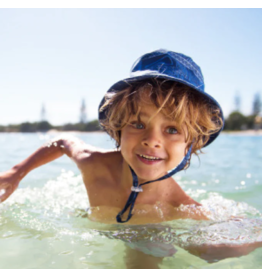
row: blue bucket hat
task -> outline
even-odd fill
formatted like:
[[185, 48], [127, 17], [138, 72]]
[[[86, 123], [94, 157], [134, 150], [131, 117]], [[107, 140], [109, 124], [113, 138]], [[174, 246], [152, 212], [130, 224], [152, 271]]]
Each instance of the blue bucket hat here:
[[[114, 84], [103, 98], [99, 106], [99, 119], [100, 125], [105, 118], [109, 106], [101, 110], [101, 108], [104, 104], [106, 100], [106, 97], [112, 93], [116, 93], [139, 81], [156, 79], [173, 81], [181, 83], [191, 88], [197, 93], [201, 94], [204, 99], [209, 103], [220, 110], [220, 114], [223, 124], [220, 130], [210, 136], [208, 141], [204, 146], [208, 145], [214, 141], [224, 127], [224, 120], [222, 108], [215, 99], [204, 91], [204, 79], [200, 67], [189, 57], [182, 54], [162, 49], [160, 49], [146, 54], [140, 57], [133, 65], [131, 69], [131, 76]], [[132, 191], [124, 209], [120, 212], [116, 218], [117, 222], [123, 223], [128, 221], [132, 216], [132, 212], [138, 193], [142, 191], [141, 186], [168, 178], [184, 168], [188, 160], [189, 160], [193, 144], [192, 143], [186, 155], [179, 165], [164, 176], [155, 180], [146, 182], [139, 185], [137, 176], [131, 167], [130, 168], [133, 179]], [[122, 215], [129, 209], [129, 213], [127, 219], [123, 222]]]
[[[162, 49], [160, 49], [144, 55], [137, 59], [131, 69], [130, 77], [120, 81], [111, 86], [107, 93], [116, 93], [139, 81], [154, 79], [160, 79], [178, 82], [192, 88], [196, 93], [200, 93], [209, 103], [219, 108], [221, 117], [223, 124], [218, 132], [211, 135], [208, 141], [205, 145], [206, 146], [215, 140], [223, 128], [224, 126], [224, 118], [222, 109], [217, 101], [211, 96], [204, 91], [204, 79], [200, 67], [189, 57], [182, 54]], [[105, 102], [105, 96], [102, 100], [99, 106], [99, 122], [103, 121], [106, 117], [107, 108], [100, 110]]]

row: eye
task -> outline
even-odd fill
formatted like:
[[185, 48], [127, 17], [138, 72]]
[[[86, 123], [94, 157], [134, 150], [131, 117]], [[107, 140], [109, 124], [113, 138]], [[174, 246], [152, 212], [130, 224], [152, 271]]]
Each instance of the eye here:
[[174, 127], [168, 127], [166, 130], [167, 133], [170, 134], [177, 134], [178, 132], [176, 128]]
[[144, 125], [140, 122], [132, 122], [131, 124], [134, 128], [139, 129], [144, 129]]

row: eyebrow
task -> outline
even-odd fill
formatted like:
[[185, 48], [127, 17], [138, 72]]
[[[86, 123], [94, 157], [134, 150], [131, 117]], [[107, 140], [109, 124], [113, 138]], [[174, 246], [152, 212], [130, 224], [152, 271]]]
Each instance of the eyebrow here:
[[[144, 112], [139, 112], [137, 115], [138, 119], [140, 120], [141, 117], [151, 118], [151, 117], [148, 113], [143, 111]], [[165, 119], [170, 122], [175, 123], [175, 121], [170, 118], [165, 116]]]
[[150, 115], [148, 113], [144, 112], [139, 112], [138, 115], [138, 117], [142, 117], [140, 116], [146, 117], [150, 117]]

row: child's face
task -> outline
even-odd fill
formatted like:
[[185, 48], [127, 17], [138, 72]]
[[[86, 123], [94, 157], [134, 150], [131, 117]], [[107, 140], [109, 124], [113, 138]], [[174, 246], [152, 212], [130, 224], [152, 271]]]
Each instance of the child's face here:
[[[156, 116], [157, 107], [149, 102], [149, 104], [142, 103], [139, 116], [133, 115], [127, 125], [121, 130], [121, 153], [126, 162], [130, 165], [137, 175], [140, 182], [143, 182], [156, 179], [166, 174], [170, 170], [176, 167], [182, 160], [185, 154], [185, 150], [187, 145], [185, 137], [185, 133], [178, 132], [176, 128], [176, 123], [167, 117], [160, 111]], [[154, 114], [155, 116], [150, 120], [149, 120]]]

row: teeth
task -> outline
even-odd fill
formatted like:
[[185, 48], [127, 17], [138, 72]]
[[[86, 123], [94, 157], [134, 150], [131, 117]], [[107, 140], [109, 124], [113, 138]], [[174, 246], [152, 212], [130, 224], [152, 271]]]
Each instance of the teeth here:
[[152, 160], [158, 160], [162, 158], [160, 158], [154, 157], [140, 154], [141, 157]]

